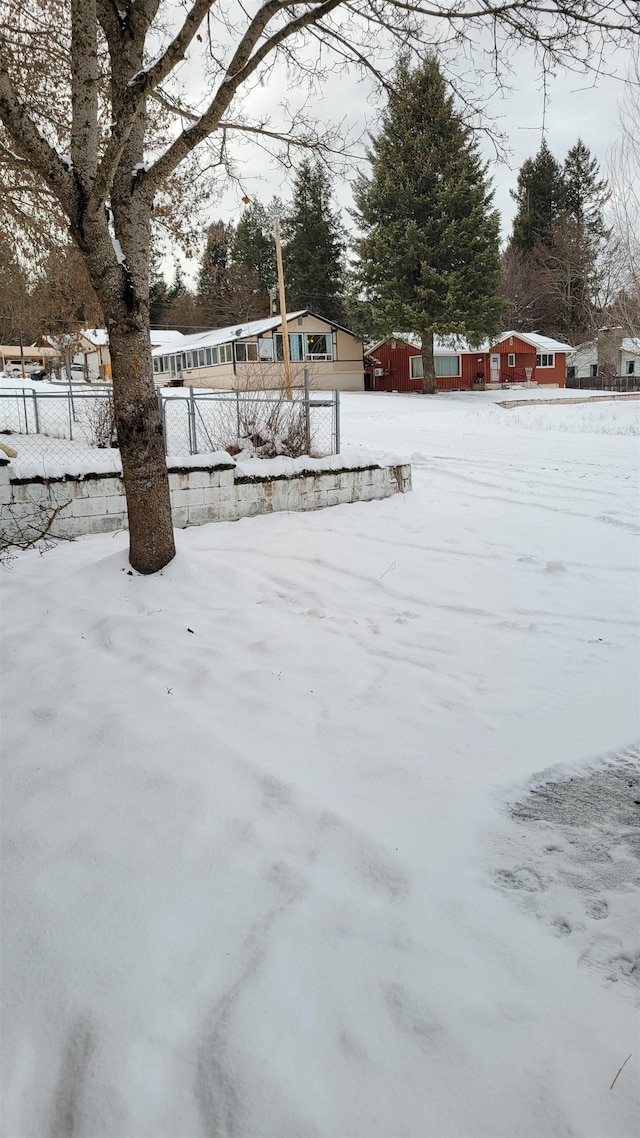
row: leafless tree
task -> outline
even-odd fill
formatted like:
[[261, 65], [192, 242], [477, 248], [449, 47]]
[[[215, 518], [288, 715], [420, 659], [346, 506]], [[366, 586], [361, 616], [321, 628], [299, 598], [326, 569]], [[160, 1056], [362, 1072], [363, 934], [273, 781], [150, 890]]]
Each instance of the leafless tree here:
[[[635, 4], [619, 0], [429, 0], [260, 0], [248, 9], [241, 0], [186, 0], [182, 6], [151, 0], [4, 0], [0, 4], [0, 121], [5, 125], [0, 147], [13, 178], [12, 198], [17, 217], [36, 207], [70, 235], [79, 249], [108, 325], [113, 372], [115, 415], [126, 489], [132, 566], [145, 574], [162, 568], [174, 555], [168, 480], [152, 373], [149, 337], [149, 270], [151, 225], [154, 209], [162, 210], [170, 182], [197, 151], [210, 173], [226, 164], [232, 138], [238, 134], [266, 143], [313, 145], [316, 141], [298, 120], [287, 131], [246, 116], [246, 94], [268, 80], [280, 61], [288, 68], [289, 85], [316, 85], [331, 68], [357, 63], [387, 83], [376, 63], [381, 37], [418, 51], [450, 45], [460, 52], [471, 48], [482, 26], [490, 26], [496, 59], [503, 43], [532, 43], [547, 62], [591, 57], [594, 38], [619, 42], [640, 33]], [[171, 85], [182, 60], [206, 60], [206, 96], [198, 106], [187, 106]], [[149, 145], [149, 123], [159, 98], [172, 116], [163, 144]], [[33, 181], [39, 198], [35, 206], [29, 190]], [[54, 71], [57, 83], [46, 82]]]
[[625, 89], [625, 95], [621, 109], [619, 139], [612, 149], [610, 163], [612, 232], [607, 266], [609, 274], [609, 291], [613, 294], [609, 310], [614, 322], [619, 324], [627, 334], [640, 337], [640, 53], [636, 48]]

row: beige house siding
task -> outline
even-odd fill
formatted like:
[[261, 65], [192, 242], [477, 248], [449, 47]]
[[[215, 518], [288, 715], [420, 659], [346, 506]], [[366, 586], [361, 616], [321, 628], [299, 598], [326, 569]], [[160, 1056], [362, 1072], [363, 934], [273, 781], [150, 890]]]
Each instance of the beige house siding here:
[[[317, 332], [331, 333], [333, 341], [333, 361], [292, 362], [292, 384], [302, 387], [304, 368], [308, 368], [310, 385], [314, 389], [353, 391], [364, 389], [363, 351], [362, 343], [349, 333], [338, 329], [332, 331], [331, 324], [309, 314], [289, 321], [287, 326], [288, 332], [305, 334]], [[284, 372], [282, 363], [253, 362], [245, 363], [238, 362], [207, 367], [183, 369], [184, 386], [202, 387], [234, 390], [249, 387], [280, 387], [284, 381]], [[260, 336], [261, 340], [272, 340], [273, 332], [269, 331]], [[253, 337], [241, 337], [235, 343], [251, 341]]]

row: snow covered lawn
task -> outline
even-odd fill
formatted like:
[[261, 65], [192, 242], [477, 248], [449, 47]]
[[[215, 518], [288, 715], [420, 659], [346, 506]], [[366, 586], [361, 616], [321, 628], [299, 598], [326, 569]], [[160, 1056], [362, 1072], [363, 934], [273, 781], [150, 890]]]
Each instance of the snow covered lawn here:
[[2, 639], [3, 757], [2, 1133], [8, 1138], [268, 1138], [633, 1138], [638, 1118], [638, 1012], [634, 997], [638, 878], [629, 835], [640, 794], [640, 764], [630, 745], [638, 734], [638, 439], [626, 428], [638, 418], [640, 402], [555, 407], [503, 409], [488, 396], [343, 396], [343, 447], [413, 455], [415, 492], [403, 498], [180, 530], [176, 561], [152, 580], [128, 572], [125, 534], [95, 537], [20, 556], [2, 572], [4, 634]]

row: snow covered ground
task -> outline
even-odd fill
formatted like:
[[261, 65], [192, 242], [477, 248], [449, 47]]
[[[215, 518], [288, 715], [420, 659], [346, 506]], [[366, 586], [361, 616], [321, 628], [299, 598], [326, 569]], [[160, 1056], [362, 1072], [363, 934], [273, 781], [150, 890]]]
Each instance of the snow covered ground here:
[[640, 816], [640, 762], [631, 745], [638, 735], [638, 401], [507, 410], [476, 394], [436, 397], [343, 395], [343, 446], [413, 455], [414, 493], [383, 501], [179, 531], [177, 558], [150, 580], [129, 574], [124, 534], [95, 537], [20, 556], [2, 571], [3, 820], [2, 1131], [6, 1138], [204, 1138], [211, 1135], [317, 1138], [633, 1138], [638, 1119], [637, 862], [633, 819]]

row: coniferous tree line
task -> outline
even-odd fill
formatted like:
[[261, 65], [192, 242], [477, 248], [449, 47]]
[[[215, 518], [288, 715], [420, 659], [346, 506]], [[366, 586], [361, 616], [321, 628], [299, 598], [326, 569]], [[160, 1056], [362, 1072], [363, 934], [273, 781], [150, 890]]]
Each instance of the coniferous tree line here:
[[345, 253], [346, 237], [339, 213], [334, 204], [331, 176], [320, 162], [306, 159], [297, 168], [292, 189], [292, 202], [286, 205], [276, 196], [266, 205], [256, 199], [248, 203], [237, 226], [218, 220], [209, 226], [194, 287], [187, 286], [179, 266], [170, 285], [157, 270], [151, 284], [151, 325], [169, 326], [184, 330], [219, 327], [261, 318], [278, 311], [277, 273], [274, 234], [275, 219], [280, 218], [288, 310], [308, 308], [326, 318], [341, 323], [346, 317]]

